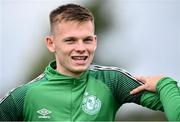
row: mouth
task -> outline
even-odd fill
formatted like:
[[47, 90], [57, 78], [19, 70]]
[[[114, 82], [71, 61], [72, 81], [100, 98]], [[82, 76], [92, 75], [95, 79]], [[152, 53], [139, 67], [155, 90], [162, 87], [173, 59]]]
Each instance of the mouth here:
[[87, 56], [72, 56], [71, 58], [76, 61], [84, 61], [89, 57]]

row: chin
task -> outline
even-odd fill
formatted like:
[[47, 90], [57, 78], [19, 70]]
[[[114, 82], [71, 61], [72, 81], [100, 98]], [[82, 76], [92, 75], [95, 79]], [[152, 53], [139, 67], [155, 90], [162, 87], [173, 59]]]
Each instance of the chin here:
[[79, 69], [75, 71], [81, 73], [86, 71], [88, 69], [86, 68], [82, 69]]
[[86, 66], [82, 66], [84, 67], [79, 67], [74, 69], [75, 72], [80, 73], [81, 73], [87, 70], [89, 68]]

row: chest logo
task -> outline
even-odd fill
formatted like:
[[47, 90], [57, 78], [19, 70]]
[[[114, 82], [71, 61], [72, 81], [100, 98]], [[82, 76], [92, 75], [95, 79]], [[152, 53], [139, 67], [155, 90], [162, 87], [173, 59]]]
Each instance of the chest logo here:
[[83, 99], [82, 104], [82, 110], [86, 113], [90, 115], [94, 115], [98, 113], [101, 108], [101, 101], [99, 100], [100, 99], [93, 95], [90, 95], [86, 92]]
[[37, 111], [37, 113], [41, 115], [38, 116], [38, 118], [50, 118], [49, 114], [53, 113], [49, 110], [44, 108]]

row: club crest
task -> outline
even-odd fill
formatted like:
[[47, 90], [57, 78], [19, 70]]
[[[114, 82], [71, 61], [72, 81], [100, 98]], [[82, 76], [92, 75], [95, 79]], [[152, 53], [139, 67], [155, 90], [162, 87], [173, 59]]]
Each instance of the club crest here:
[[98, 113], [101, 107], [101, 101], [99, 100], [100, 99], [93, 95], [88, 95], [88, 93], [86, 92], [83, 99], [82, 104], [82, 110], [86, 113], [90, 115], [94, 115]]

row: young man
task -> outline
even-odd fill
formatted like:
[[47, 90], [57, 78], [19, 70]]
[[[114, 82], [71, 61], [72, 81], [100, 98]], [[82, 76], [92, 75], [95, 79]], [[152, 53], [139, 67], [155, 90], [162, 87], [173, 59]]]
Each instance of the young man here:
[[152, 109], [155, 110], [163, 110], [158, 94], [144, 91], [136, 94], [130, 94], [130, 91], [141, 85], [132, 76], [123, 70], [113, 67], [108, 67], [96, 65], [90, 65], [93, 59], [97, 43], [96, 36], [94, 33], [95, 28], [94, 25], [94, 18], [90, 11], [81, 6], [73, 4], [68, 4], [59, 7], [50, 13], [51, 35], [46, 37], [46, 44], [48, 49], [55, 54], [55, 61], [52, 61], [46, 68], [43, 74], [31, 82], [17, 88], [9, 93], [7, 97], [1, 100], [0, 105], [0, 120], [7, 121], [15, 120], [28, 121], [110, 121], [114, 120], [117, 109], [125, 103], [133, 102]]
[[151, 77], [137, 77], [136, 79], [142, 82], [144, 84], [136, 88], [131, 91], [131, 94], [135, 94], [143, 90], [149, 90], [147, 91], [157, 92], [158, 96], [159, 96], [161, 101], [166, 115], [168, 120], [171, 121], [179, 121], [180, 119], [180, 88], [178, 86], [176, 81], [171, 78], [167, 77], [158, 76], [155, 76]]

